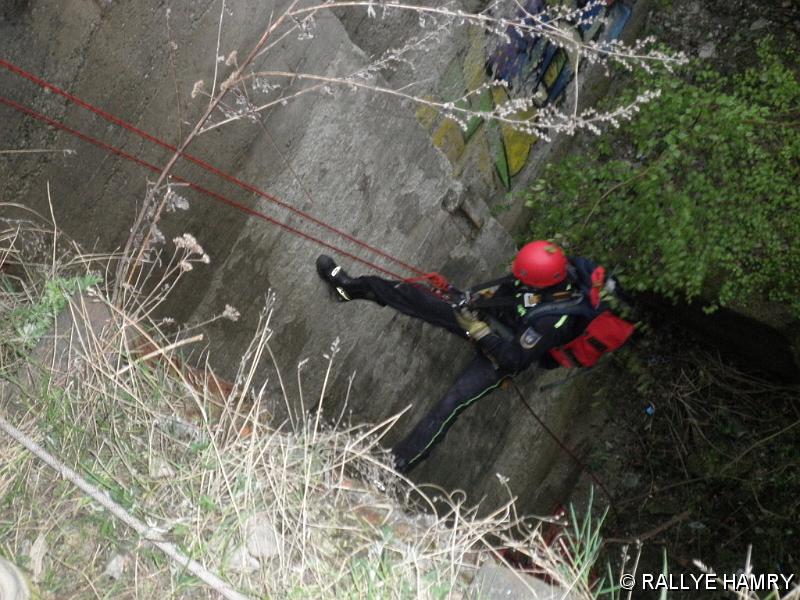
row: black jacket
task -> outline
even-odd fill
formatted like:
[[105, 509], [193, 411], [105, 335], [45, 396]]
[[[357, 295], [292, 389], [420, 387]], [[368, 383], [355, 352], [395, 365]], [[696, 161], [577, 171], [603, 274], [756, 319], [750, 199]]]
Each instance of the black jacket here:
[[[487, 308], [481, 315], [492, 327], [492, 332], [479, 340], [477, 344], [484, 354], [491, 359], [500, 370], [506, 373], [518, 373], [544, 357], [550, 349], [563, 345], [574, 339], [583, 332], [589, 320], [579, 315], [547, 315], [531, 319], [530, 309], [525, 309], [522, 300], [522, 294], [529, 290], [520, 285], [510, 274], [505, 282], [501, 283], [494, 294], [494, 298], [510, 297], [519, 298], [519, 302], [515, 305], [501, 308]], [[590, 276], [596, 265], [590, 260], [580, 257], [570, 257], [569, 276], [565, 285], [555, 290], [546, 290], [544, 302], [548, 302], [549, 293], [563, 289], [575, 289], [580, 286], [580, 280]]]

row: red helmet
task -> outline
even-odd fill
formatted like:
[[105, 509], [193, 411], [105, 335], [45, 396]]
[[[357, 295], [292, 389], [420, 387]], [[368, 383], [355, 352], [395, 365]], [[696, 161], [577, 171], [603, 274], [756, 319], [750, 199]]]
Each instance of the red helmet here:
[[537, 240], [529, 243], [522, 247], [513, 261], [512, 270], [515, 277], [526, 285], [539, 288], [545, 288], [562, 282], [566, 279], [568, 262], [561, 248], [555, 244], [544, 240]]

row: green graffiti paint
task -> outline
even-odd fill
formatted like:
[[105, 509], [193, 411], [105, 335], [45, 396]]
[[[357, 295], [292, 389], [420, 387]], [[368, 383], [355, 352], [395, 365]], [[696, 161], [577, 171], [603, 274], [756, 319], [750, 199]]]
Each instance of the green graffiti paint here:
[[555, 83], [559, 74], [567, 61], [566, 51], [559, 50], [547, 70], [543, 79], [545, 85], [549, 90]]
[[[482, 91], [480, 95], [475, 99], [473, 101], [472, 108], [475, 110], [486, 113], [490, 112], [493, 108], [493, 101], [491, 93], [488, 89]], [[465, 136], [466, 140], [469, 140], [479, 127], [483, 120], [481, 117], [474, 117], [469, 120]]]

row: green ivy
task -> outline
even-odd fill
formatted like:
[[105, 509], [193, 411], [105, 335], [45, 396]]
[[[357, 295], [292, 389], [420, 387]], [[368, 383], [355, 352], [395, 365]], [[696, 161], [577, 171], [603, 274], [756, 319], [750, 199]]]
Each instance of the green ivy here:
[[762, 297], [785, 304], [800, 316], [800, 86], [795, 67], [766, 39], [757, 50], [757, 66], [738, 74], [724, 75], [694, 62], [677, 73], [641, 76], [628, 94], [632, 97], [639, 89], [659, 88], [662, 96], [643, 107], [639, 116], [616, 132], [605, 136], [587, 152], [550, 166], [541, 180], [527, 193], [526, 204], [534, 210], [530, 228], [534, 238], [555, 238], [573, 250], [619, 268], [620, 281], [632, 289], [655, 291], [673, 299], [702, 299], [711, 306], [735, 303], [742, 306]]

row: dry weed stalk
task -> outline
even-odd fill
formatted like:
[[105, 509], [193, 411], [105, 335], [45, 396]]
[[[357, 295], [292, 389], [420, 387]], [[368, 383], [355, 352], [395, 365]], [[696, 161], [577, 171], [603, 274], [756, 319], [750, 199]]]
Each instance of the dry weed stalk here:
[[[281, 379], [277, 393], [259, 378], [265, 364], [273, 359], [271, 322], [276, 296], [268, 293], [257, 330], [233, 384], [224, 387], [209, 369], [188, 371], [177, 351], [192, 338], [167, 336], [150, 315], [162, 296], [128, 290], [129, 312], [116, 307], [100, 285], [69, 301], [67, 309], [77, 327], [69, 334], [63, 355], [55, 351], [40, 365], [21, 355], [37, 387], [11, 405], [3, 401], [4, 428], [36, 455], [36, 459], [13, 443], [5, 448], [0, 476], [0, 492], [16, 525], [0, 534], [0, 543], [14, 559], [31, 552], [30, 543], [44, 532], [47, 549], [42, 559], [60, 585], [59, 597], [79, 596], [89, 589], [100, 595], [111, 593], [133, 595], [206, 593], [176, 565], [186, 565], [225, 596], [360, 597], [367, 582], [389, 597], [410, 593], [419, 598], [438, 598], [437, 590], [463, 589], [496, 539], [512, 539], [521, 522], [510, 502], [481, 517], [476, 507], [465, 507], [463, 494], [437, 491], [437, 499], [396, 475], [388, 465], [380, 439], [401, 415], [372, 426], [325, 423], [318, 410], [310, 414], [296, 408], [314, 403], [290, 396]], [[63, 265], [94, 265], [53, 249], [54, 230], [35, 224], [27, 229], [46, 241], [26, 248], [20, 245], [24, 227], [19, 223], [0, 233], [0, 257], [24, 266], [28, 253], [57, 258], [57, 263], [35, 262], [20, 281], [24, 292], [0, 294], [3, 313], [38, 305], [44, 286], [35, 282], [63, 275]], [[193, 244], [166, 259], [173, 280], [158, 282], [169, 290], [186, 271], [177, 267]], [[110, 319], [102, 331], [88, 327], [90, 303], [105, 305]], [[282, 425], [270, 421], [280, 404], [286, 406], [291, 419]], [[334, 372], [337, 344], [326, 356], [326, 378]], [[147, 548], [153, 545], [167, 552], [177, 563], [156, 558]], [[83, 490], [64, 485], [41, 459]], [[319, 407], [329, 392], [324, 384], [315, 403]], [[419, 513], [419, 502], [430, 506], [429, 514]], [[47, 586], [50, 579], [42, 575], [38, 585]], [[103, 573], [120, 571], [112, 581]], [[228, 392], [222, 403], [218, 395], [222, 388]]]
[[[550, 7], [541, 13], [530, 13], [520, 1], [496, 1], [480, 13], [471, 13], [446, 4], [332, 0], [307, 6], [289, 7], [284, 14], [287, 28], [277, 39], [294, 36], [313, 44], [315, 22], [322, 10], [365, 10], [370, 19], [385, 19], [409, 13], [418, 15], [419, 31], [402, 47], [389, 49], [381, 56], [354, 72], [331, 75], [281, 70], [262, 70], [245, 73], [239, 68], [223, 83], [223, 90], [238, 87], [235, 105], [224, 107], [221, 121], [203, 126], [203, 132], [240, 119], [254, 119], [258, 113], [311, 92], [331, 94], [334, 87], [386, 95], [431, 108], [456, 122], [466, 130], [471, 119], [476, 118], [503, 123], [524, 132], [546, 138], [557, 133], [573, 133], [584, 128], [598, 134], [603, 123], [615, 125], [633, 115], [641, 104], [658, 95], [657, 89], [643, 94], [632, 103], [602, 112], [589, 108], [579, 112], [579, 77], [573, 80], [574, 92], [570, 109], [561, 109], [552, 105], [544, 106], [530, 94], [513, 92], [508, 100], [487, 112], [468, 107], [471, 99], [494, 87], [510, 89], [508, 81], [500, 80], [485, 82], [457, 99], [439, 102], [409, 88], [419, 87], [418, 81], [395, 88], [379, 84], [379, 78], [403, 65], [415, 69], [419, 54], [434, 48], [460, 28], [467, 26], [479, 27], [488, 37], [487, 45], [509, 43], [513, 34], [524, 40], [544, 39], [567, 51], [575, 71], [582, 65], [601, 65], [607, 70], [612, 63], [629, 70], [638, 69], [649, 71], [657, 64], [669, 69], [686, 61], [681, 54], [671, 55], [656, 49], [652, 38], [642, 39], [629, 46], [619, 40], [585, 41], [576, 33], [576, 27], [591, 24], [592, 9], [606, 4], [601, 0], [594, 0], [581, 8]], [[298, 81], [311, 83], [306, 88], [288, 91], [289, 84]], [[251, 100], [251, 95], [266, 96], [267, 101], [257, 102]], [[203, 93], [200, 84], [193, 93]], [[260, 57], [271, 48], [259, 51]], [[531, 109], [539, 109], [532, 115], [528, 114]]]
[[[147, 552], [151, 543], [169, 550], [178, 563], [205, 569], [220, 589], [237, 588], [227, 596], [363, 597], [365, 591], [386, 596], [440, 597], [438, 590], [465, 590], [481, 562], [489, 557], [508, 565], [500, 549], [508, 547], [526, 555], [548, 579], [582, 599], [597, 598], [597, 590], [586, 584], [590, 563], [579, 563], [565, 551], [566, 537], [549, 544], [532, 518], [518, 516], [513, 497], [486, 515], [466, 503], [463, 493], [419, 487], [393, 473], [379, 442], [400, 414], [374, 426], [324, 423], [318, 410], [306, 414], [307, 400], [288, 391], [279, 374], [277, 390], [259, 379], [265, 365], [274, 362], [271, 324], [276, 296], [268, 293], [257, 329], [232, 385], [223, 387], [210, 369], [187, 371], [177, 351], [183, 338], [167, 335], [149, 315], [162, 297], [129, 291], [130, 313], [116, 308], [101, 285], [85, 292], [109, 309], [112, 324], [101, 332], [81, 325], [71, 334], [65, 355], [34, 364], [18, 347], [16, 361], [3, 361], [2, 366], [25, 364], [38, 385], [12, 405], [6, 401], [8, 384], [2, 385], [2, 425], [33, 451], [40, 447], [39, 460], [16, 444], [3, 445], [0, 473], [0, 495], [13, 526], [0, 529], [0, 549], [15, 561], [40, 547], [38, 585], [59, 584], [58, 597], [113, 594], [147, 597], [157, 594], [208, 596], [209, 592], [173, 564]], [[103, 265], [104, 261], [83, 257], [71, 241], [39, 220], [5, 220], [0, 230], [0, 314], [35, 315], [50, 281]], [[43, 464], [46, 455], [55, 458], [51, 465], [104, 500], [91, 500], [66, 484]], [[185, 246], [165, 262], [177, 266], [189, 256], [203, 256], [189, 238], [180, 238]], [[89, 321], [88, 300], [79, 298], [67, 304], [74, 323]], [[270, 421], [278, 406], [285, 406], [290, 419], [281, 425]], [[172, 281], [159, 282], [168, 289], [188, 271], [171, 267]], [[326, 357], [326, 377], [334, 371], [336, 343]], [[143, 354], [131, 341], [144, 338], [150, 349]], [[106, 574], [113, 563], [123, 565], [113, 581]], [[327, 392], [324, 384], [315, 405], [321, 406]], [[137, 297], [149, 305], [136, 308]]]
[[[222, 76], [219, 60], [215, 61], [212, 88], [207, 93], [201, 80], [192, 89], [192, 98], [202, 95], [208, 98], [208, 105], [150, 188], [126, 243], [117, 273], [113, 300], [119, 305], [123, 286], [137, 287], [135, 281], [147, 267], [143, 260], [158, 236], [157, 225], [168, 203], [169, 193], [160, 192], [169, 182], [169, 172], [198, 135], [234, 121], [245, 119], [260, 123], [259, 115], [273, 106], [286, 104], [309, 93], [334, 94], [334, 88], [388, 96], [432, 109], [466, 129], [470, 121], [477, 119], [498, 123], [546, 139], [557, 133], [571, 134], [583, 129], [598, 133], [603, 124], [617, 125], [637, 112], [640, 105], [658, 95], [658, 89], [643, 93], [630, 104], [602, 111], [591, 108], [580, 109], [579, 88], [581, 65], [600, 65], [607, 70], [612, 63], [627, 69], [651, 70], [657, 64], [669, 69], [685, 60], [680, 54], [671, 55], [654, 48], [654, 40], [649, 38], [627, 45], [618, 40], [584, 41], [576, 32], [576, 27], [590, 24], [592, 11], [604, 4], [603, 0], [592, 0], [581, 8], [565, 8], [557, 3], [540, 13], [529, 13], [525, 4], [517, 0], [494, 0], [484, 11], [472, 13], [459, 9], [455, 3], [382, 1], [375, 0], [307, 2], [292, 0], [277, 15], [270, 13], [261, 36], [240, 62], [238, 50], [231, 51], [223, 62], [230, 72]], [[456, 100], [438, 101], [430, 98], [416, 80], [394, 87], [381, 83], [384, 75], [408, 66], [414, 78], [421, 67], [420, 58], [439, 46], [462, 27], [479, 27], [492, 44], [510, 44], [512, 35], [530, 41], [542, 39], [566, 51], [573, 69], [579, 75], [573, 78], [572, 105], [564, 109], [537, 101], [532, 94], [514, 90], [490, 111], [471, 108], [470, 100], [493, 88], [509, 89], [509, 82], [499, 79], [485, 82]], [[254, 61], [274, 53], [279, 45], [295, 37], [302, 44], [314, 43], [316, 21], [331, 10], [364, 10], [370, 20], [385, 19], [405, 14], [416, 14], [419, 28], [401, 47], [390, 49], [354, 72], [329, 74], [276, 69], [255, 69]], [[220, 57], [225, 1], [221, 0], [215, 56]], [[225, 101], [230, 94], [234, 101]]]

